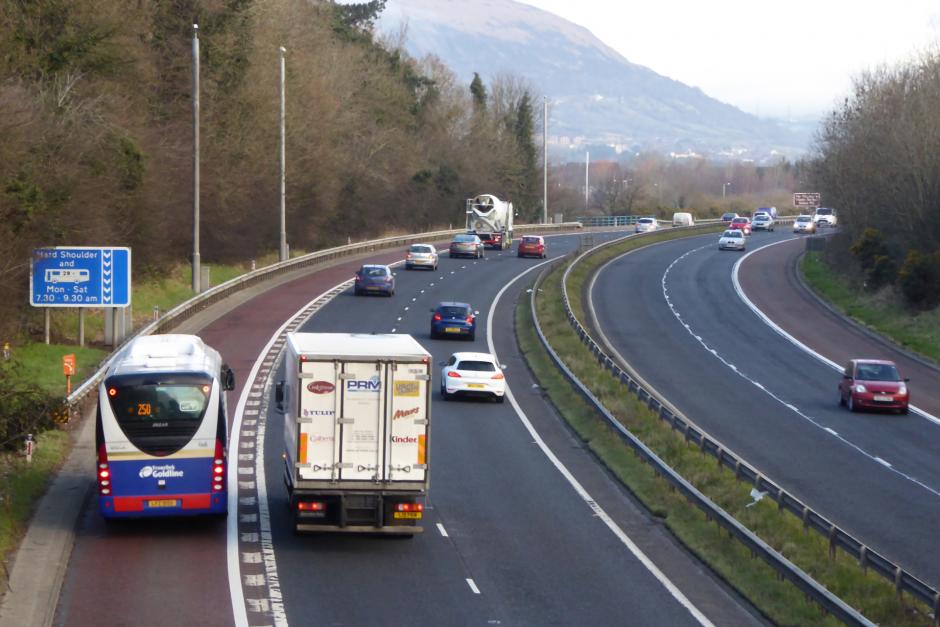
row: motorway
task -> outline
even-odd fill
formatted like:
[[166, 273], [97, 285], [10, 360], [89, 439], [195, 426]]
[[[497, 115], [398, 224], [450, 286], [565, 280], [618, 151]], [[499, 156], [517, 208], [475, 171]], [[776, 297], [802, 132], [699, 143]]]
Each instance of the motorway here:
[[[316, 331], [411, 332], [440, 362], [457, 350], [488, 350], [489, 341], [504, 364], [514, 401], [501, 404], [467, 401], [433, 404], [431, 488], [423, 533], [412, 539], [335, 535], [296, 535], [291, 531], [281, 476], [281, 417], [266, 409], [271, 381], [277, 377], [270, 342], [280, 327], [319, 295], [350, 278], [358, 262], [346, 262], [279, 286], [226, 313], [199, 331], [236, 371], [238, 388], [229, 398], [230, 414], [235, 414], [231, 463], [238, 488], [228, 522], [205, 520], [102, 522], [90, 498], [83, 515], [57, 610], [56, 624], [250, 624], [359, 625], [363, 624], [452, 625], [501, 624], [760, 624], [749, 610], [671, 539], [656, 520], [644, 513], [571, 434], [542, 397], [521, 360], [513, 337], [513, 302], [535, 277], [535, 270], [513, 284], [490, 310], [502, 287], [541, 261], [516, 259], [511, 252], [488, 251], [485, 261], [442, 258], [438, 272], [398, 270], [396, 297], [354, 297], [347, 288], [320, 306], [302, 328]], [[470, 301], [480, 312], [477, 338], [473, 343], [428, 339], [429, 308], [440, 300]], [[578, 236], [550, 237], [550, 256], [562, 255], [578, 245]], [[401, 251], [371, 256], [370, 261], [398, 261]], [[481, 332], [492, 315], [491, 338]], [[594, 234], [596, 242], [614, 236]]]
[[[934, 586], [940, 585], [940, 556], [935, 539], [935, 525], [940, 516], [940, 425], [924, 416], [849, 412], [839, 406], [836, 388], [841, 374], [770, 328], [741, 298], [731, 278], [741, 253], [717, 251], [717, 236], [709, 235], [673, 241], [639, 250], [614, 260], [599, 273], [591, 294], [597, 320], [609, 343], [653, 387], [686, 416], [773, 481], [865, 543]], [[774, 320], [779, 310], [783, 323], [806, 344], [841, 362], [849, 356], [900, 358], [894, 350], [827, 317], [819, 305], [808, 306], [787, 277], [801, 244], [777, 244], [746, 259], [740, 274], [745, 293]], [[911, 382], [913, 403], [936, 408], [937, 371], [922, 366]], [[757, 233], [749, 238], [749, 250], [793, 238], [791, 232]], [[916, 367], [904, 361], [905, 374]]]

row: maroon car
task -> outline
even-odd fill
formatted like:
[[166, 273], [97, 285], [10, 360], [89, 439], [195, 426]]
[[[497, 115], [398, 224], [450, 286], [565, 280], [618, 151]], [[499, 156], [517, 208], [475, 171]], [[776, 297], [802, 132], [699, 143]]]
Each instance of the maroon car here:
[[750, 235], [752, 229], [750, 219], [746, 217], [736, 217], [732, 219], [728, 228], [741, 230], [745, 235]]
[[543, 236], [524, 236], [520, 241], [518, 248], [518, 257], [531, 256], [542, 258], [546, 258], [546, 248]]
[[845, 367], [842, 380], [839, 384], [840, 404], [847, 406], [850, 411], [858, 411], [862, 409], [888, 409], [907, 415], [909, 406], [909, 394], [906, 383], [910, 380], [901, 377], [894, 362], [886, 360], [852, 359]]

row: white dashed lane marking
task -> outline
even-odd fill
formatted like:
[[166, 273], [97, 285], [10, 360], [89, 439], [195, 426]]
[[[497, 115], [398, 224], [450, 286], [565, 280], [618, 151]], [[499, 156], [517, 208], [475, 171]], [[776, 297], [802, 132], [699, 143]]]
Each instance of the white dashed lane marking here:
[[480, 591], [472, 578], [467, 578], [466, 580], [470, 588], [474, 594], [480, 594]]
[[444, 527], [441, 523], [437, 523], [436, 525], [440, 533], [443, 537], [448, 537], [448, 533], [446, 531]]

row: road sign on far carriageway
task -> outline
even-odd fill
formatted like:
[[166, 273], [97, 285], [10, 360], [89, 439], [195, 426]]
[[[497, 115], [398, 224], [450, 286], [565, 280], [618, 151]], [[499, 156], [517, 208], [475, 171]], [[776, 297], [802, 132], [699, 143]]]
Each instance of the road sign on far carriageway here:
[[797, 192], [799, 193], [793, 193], [793, 205], [796, 207], [820, 207], [821, 194], [819, 193]]
[[31, 264], [30, 285], [31, 305], [37, 307], [125, 307], [130, 304], [131, 288], [131, 250], [125, 247], [57, 247], [34, 249]]

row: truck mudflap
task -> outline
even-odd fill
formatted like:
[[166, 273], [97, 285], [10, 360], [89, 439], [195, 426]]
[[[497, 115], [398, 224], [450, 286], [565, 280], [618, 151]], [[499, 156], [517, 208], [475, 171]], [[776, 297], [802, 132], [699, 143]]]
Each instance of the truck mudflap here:
[[295, 493], [291, 498], [290, 504], [294, 518], [295, 532], [337, 532], [411, 535], [424, 532], [419, 523], [423, 520], [424, 508], [422, 498], [414, 495], [392, 495], [376, 493], [353, 493], [317, 494]]

